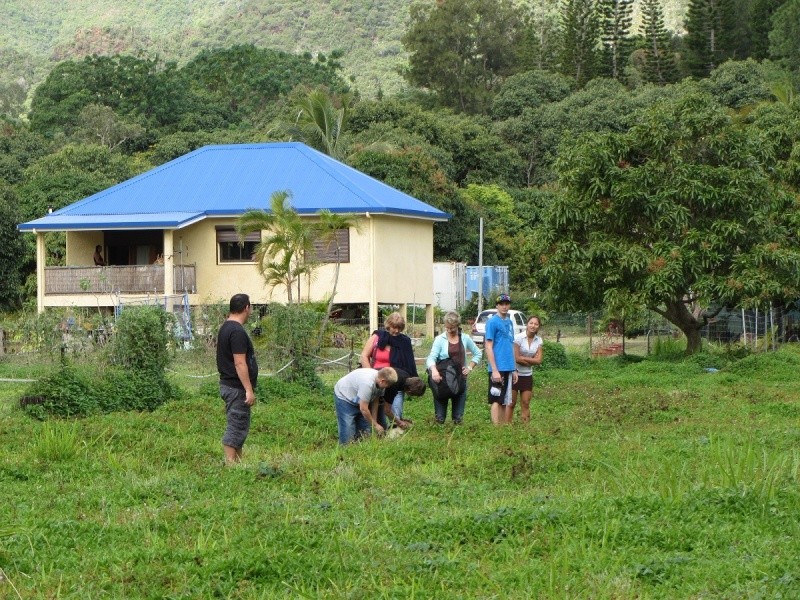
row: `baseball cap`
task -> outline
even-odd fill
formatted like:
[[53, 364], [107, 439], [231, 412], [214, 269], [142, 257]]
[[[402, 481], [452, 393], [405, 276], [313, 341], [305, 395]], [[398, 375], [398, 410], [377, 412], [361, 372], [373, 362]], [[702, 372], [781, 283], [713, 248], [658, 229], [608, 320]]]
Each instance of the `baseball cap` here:
[[497, 296], [496, 300], [496, 304], [505, 303], [511, 303], [511, 299], [509, 295], [507, 294], [501, 294]]

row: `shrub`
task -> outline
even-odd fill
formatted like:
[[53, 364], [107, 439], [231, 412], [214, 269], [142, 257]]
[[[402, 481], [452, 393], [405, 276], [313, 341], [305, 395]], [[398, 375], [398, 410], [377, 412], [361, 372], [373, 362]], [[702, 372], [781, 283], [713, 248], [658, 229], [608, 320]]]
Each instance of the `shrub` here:
[[100, 406], [96, 389], [87, 378], [72, 365], [65, 363], [55, 372], [32, 384], [26, 393], [20, 400], [20, 405], [29, 415], [42, 419], [49, 415], [61, 417], [80, 417], [99, 411]]
[[322, 383], [316, 372], [316, 361], [312, 352], [318, 341], [319, 329], [324, 313], [318, 306], [308, 304], [304, 305], [284, 305], [272, 304], [268, 314], [262, 321], [264, 343], [259, 344], [259, 355], [264, 358], [265, 363], [277, 371], [291, 361], [291, 365], [279, 372], [278, 376], [289, 381], [302, 384], [313, 389], [322, 389]]
[[116, 321], [116, 329], [111, 348], [112, 361], [116, 364], [131, 370], [140, 370], [162, 372], [169, 362], [168, 346], [170, 339], [169, 329], [170, 315], [158, 306], [140, 306], [123, 309]]
[[219, 330], [221, 326], [227, 318], [229, 311], [229, 303], [204, 304], [192, 313], [193, 321], [193, 328], [196, 333], [204, 338], [209, 345], [215, 344]]
[[563, 345], [559, 343], [547, 340], [543, 340], [543, 353], [542, 362], [539, 368], [544, 369], [569, 368], [569, 360], [567, 356], [566, 351]]
[[177, 398], [177, 389], [160, 373], [148, 370], [134, 371], [113, 368], [108, 370], [105, 377], [98, 386], [99, 405], [102, 412], [111, 412], [120, 410], [149, 411], [154, 410], [169, 400]]
[[60, 328], [64, 315], [64, 310], [49, 310], [23, 319], [20, 324], [20, 331], [24, 349], [29, 349], [38, 352], [46, 352], [54, 354], [60, 351], [63, 336]]
[[177, 397], [177, 389], [165, 378], [165, 368], [170, 358], [168, 350], [170, 316], [159, 307], [127, 307], [119, 316], [110, 350], [110, 358], [113, 366], [97, 377], [98, 365], [92, 365], [95, 370], [91, 379], [64, 362], [59, 370], [32, 385], [20, 402], [23, 409], [32, 416], [43, 419], [49, 415], [61, 417], [81, 417], [98, 411], [107, 412], [122, 410], [153, 410], [167, 401]]

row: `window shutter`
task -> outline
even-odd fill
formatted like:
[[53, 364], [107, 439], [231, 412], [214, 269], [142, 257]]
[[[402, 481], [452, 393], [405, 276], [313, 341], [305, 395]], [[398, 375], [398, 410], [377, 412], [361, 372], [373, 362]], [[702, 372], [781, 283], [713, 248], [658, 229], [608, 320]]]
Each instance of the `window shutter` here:
[[[234, 228], [229, 226], [216, 226], [216, 237], [217, 243], [221, 243], [232, 242], [239, 243], [240, 239]], [[261, 232], [258, 231], [247, 234], [244, 238], [244, 242], [261, 242]]]
[[338, 262], [343, 263], [350, 263], [350, 251], [349, 244], [350, 232], [349, 227], [335, 230], [335, 239], [320, 240], [320, 239], [314, 241], [311, 256], [312, 259], [323, 263], [333, 263], [337, 262], [336, 252], [338, 243], [339, 255]]

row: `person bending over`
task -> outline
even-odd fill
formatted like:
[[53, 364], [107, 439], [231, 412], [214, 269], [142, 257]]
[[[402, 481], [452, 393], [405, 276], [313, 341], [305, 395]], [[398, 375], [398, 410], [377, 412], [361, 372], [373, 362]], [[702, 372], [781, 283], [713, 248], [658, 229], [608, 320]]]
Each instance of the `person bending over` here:
[[334, 403], [337, 417], [339, 444], [345, 445], [366, 435], [373, 431], [379, 435], [384, 432], [384, 428], [378, 421], [378, 403], [385, 389], [397, 382], [397, 373], [392, 367], [385, 367], [378, 370], [367, 368], [356, 369], [339, 379], [334, 387]]

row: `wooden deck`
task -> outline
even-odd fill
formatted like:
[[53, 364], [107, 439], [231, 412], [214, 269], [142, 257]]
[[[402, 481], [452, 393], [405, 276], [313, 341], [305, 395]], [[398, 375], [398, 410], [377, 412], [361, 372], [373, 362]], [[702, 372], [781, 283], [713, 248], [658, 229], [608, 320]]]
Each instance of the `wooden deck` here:
[[[118, 293], [125, 294], [164, 293], [164, 265], [136, 265], [126, 266], [85, 267], [83, 266], [45, 267], [45, 295], [94, 294], [109, 294]], [[196, 265], [173, 266], [174, 280], [174, 289], [169, 291], [170, 294], [180, 294], [185, 291], [196, 293]]]

